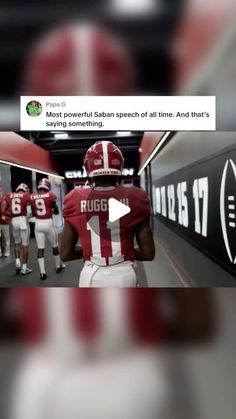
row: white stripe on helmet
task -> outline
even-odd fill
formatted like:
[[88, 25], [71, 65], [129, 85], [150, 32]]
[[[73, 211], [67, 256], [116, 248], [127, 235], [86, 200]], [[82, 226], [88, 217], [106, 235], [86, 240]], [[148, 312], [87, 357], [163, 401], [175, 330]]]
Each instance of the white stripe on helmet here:
[[103, 155], [104, 169], [108, 169], [109, 168], [108, 159], [108, 142], [106, 141], [102, 141], [102, 147]]
[[79, 27], [75, 26], [73, 28], [75, 44], [75, 53], [74, 68], [73, 70], [75, 74], [77, 82], [77, 89], [80, 93], [80, 95], [92, 95], [96, 93], [96, 89], [94, 85], [94, 79], [95, 81], [94, 72], [94, 68], [95, 64], [93, 61], [93, 44], [92, 40], [93, 34], [93, 30], [89, 24], [83, 23]]

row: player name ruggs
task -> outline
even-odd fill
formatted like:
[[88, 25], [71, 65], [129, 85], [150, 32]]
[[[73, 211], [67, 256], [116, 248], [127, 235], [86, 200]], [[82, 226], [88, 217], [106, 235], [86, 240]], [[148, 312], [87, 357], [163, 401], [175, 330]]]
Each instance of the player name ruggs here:
[[[82, 200], [81, 203], [81, 212], [87, 212], [108, 211], [108, 200], [106, 199], [96, 199], [92, 200]], [[129, 199], [127, 198], [119, 199], [119, 201], [125, 205], [129, 206]]]

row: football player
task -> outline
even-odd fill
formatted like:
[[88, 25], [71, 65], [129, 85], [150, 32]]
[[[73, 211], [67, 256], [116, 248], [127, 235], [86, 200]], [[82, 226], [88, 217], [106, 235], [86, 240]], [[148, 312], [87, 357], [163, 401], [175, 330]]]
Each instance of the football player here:
[[[80, 287], [137, 286], [134, 268], [134, 260], [151, 261], [155, 255], [155, 249], [153, 237], [149, 222], [151, 209], [148, 197], [142, 189], [135, 187], [125, 187], [120, 184], [119, 179], [122, 174], [124, 159], [120, 149], [111, 142], [107, 141], [101, 141], [94, 144], [86, 153], [84, 164], [90, 182], [91, 188], [75, 189], [65, 197], [63, 213], [65, 223], [62, 235], [61, 248], [62, 259], [66, 261], [84, 258], [85, 262], [80, 278]], [[108, 201], [111, 197], [121, 201], [131, 208], [130, 213], [114, 222], [109, 222]], [[80, 237], [81, 248], [75, 247]], [[134, 239], [136, 239], [138, 247], [134, 249]]]
[[53, 223], [53, 214], [57, 215], [59, 212], [56, 202], [57, 198], [55, 194], [51, 190], [51, 182], [46, 178], [44, 178], [39, 181], [38, 188], [38, 192], [31, 194], [30, 199], [31, 205], [36, 219], [35, 226], [35, 234], [38, 250], [38, 261], [40, 272], [40, 276], [41, 280], [45, 280], [47, 276], [45, 268], [44, 252], [46, 237], [50, 243], [52, 247], [53, 253], [55, 259], [56, 273], [60, 273], [65, 267], [60, 258], [58, 244], [58, 238]]
[[[3, 215], [1, 209], [2, 202], [4, 201], [4, 196], [5, 194], [3, 188], [0, 188], [0, 238], [4, 239], [4, 255], [5, 257], [9, 257], [10, 255], [10, 230], [9, 226], [10, 220], [9, 216]], [[2, 255], [2, 248], [0, 244], [0, 258]]]
[[[29, 274], [33, 271], [27, 266], [29, 253], [29, 238], [30, 234], [28, 218], [27, 216], [30, 205], [30, 199], [29, 188], [25, 183], [21, 183], [16, 189], [16, 191], [7, 194], [2, 204], [2, 211], [3, 215], [10, 215], [12, 219], [12, 229], [15, 245], [16, 271], [17, 274], [21, 273], [23, 275]], [[21, 254], [21, 244], [22, 246], [22, 266], [20, 256]]]

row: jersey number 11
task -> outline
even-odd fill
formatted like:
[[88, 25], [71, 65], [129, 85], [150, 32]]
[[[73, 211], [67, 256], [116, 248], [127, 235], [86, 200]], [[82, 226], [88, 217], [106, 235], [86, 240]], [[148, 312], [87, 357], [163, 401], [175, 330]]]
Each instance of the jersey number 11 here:
[[[106, 265], [106, 258], [102, 256], [101, 241], [102, 234], [100, 220], [99, 216], [92, 216], [87, 223], [87, 228], [91, 233], [91, 247], [92, 249], [91, 262], [98, 263], [98, 259], [101, 265]], [[106, 229], [110, 230], [111, 236], [111, 244], [112, 256], [108, 258], [109, 266], [124, 261], [121, 251], [120, 223], [120, 220], [116, 220], [118, 221], [112, 222], [106, 221]]]

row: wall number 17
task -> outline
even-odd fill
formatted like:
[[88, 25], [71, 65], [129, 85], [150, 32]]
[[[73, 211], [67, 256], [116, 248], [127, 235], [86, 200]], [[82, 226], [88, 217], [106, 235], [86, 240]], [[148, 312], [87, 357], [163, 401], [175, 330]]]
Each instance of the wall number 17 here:
[[202, 178], [194, 180], [193, 187], [193, 194], [195, 210], [195, 232], [204, 236], [205, 237], [207, 236], [208, 214], [208, 180], [207, 176]]

